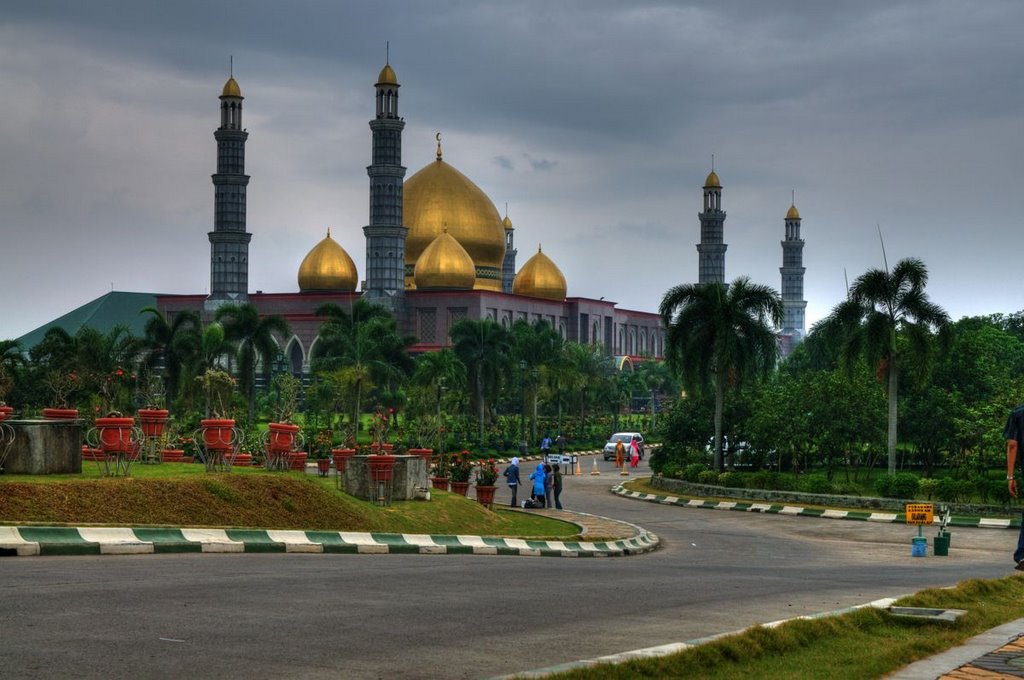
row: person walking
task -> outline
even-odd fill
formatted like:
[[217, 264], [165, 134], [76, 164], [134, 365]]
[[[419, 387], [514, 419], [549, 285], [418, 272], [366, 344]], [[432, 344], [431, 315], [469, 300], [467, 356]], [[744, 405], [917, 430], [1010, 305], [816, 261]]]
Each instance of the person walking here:
[[543, 464], [538, 464], [536, 470], [531, 474], [529, 479], [533, 481], [533, 488], [531, 498], [543, 508], [545, 497], [544, 491], [545, 489], [545, 473]]
[[633, 439], [630, 446], [630, 464], [632, 468], [637, 468], [640, 458], [639, 450], [637, 441]]
[[[1007, 442], [1007, 482], [1009, 494], [1014, 498], [1018, 497], [1019, 492], [1016, 477], [1019, 467], [1024, 470], [1024, 403], [1014, 408], [1008, 419], [1003, 435]], [[1024, 572], [1024, 511], [1021, 515], [1021, 525], [1016, 549], [1013, 555], [1016, 570]]]
[[549, 435], [550, 434], [546, 434], [542, 439], [540, 446], [542, 456], [546, 457], [550, 452], [552, 441]]
[[510, 464], [503, 473], [507, 481], [511, 494], [511, 500], [510, 507], [517, 507], [517, 495], [518, 487], [521, 482], [520, 478], [519, 461], [518, 457], [513, 457]]
[[543, 489], [546, 508], [554, 508], [553, 495], [553, 485], [554, 481], [552, 468], [550, 464], [544, 464], [543, 468], [545, 475]]
[[561, 510], [563, 509], [560, 499], [560, 495], [562, 491], [563, 482], [559, 464], [555, 464], [552, 466], [553, 476], [553, 489], [555, 508]]
[[615, 449], [615, 462], [616, 468], [620, 469], [623, 467], [625, 460], [625, 448], [621, 439], [617, 441]]
[[563, 434], [559, 433], [555, 440], [555, 445], [560, 456], [564, 454], [566, 444], [566, 440]]

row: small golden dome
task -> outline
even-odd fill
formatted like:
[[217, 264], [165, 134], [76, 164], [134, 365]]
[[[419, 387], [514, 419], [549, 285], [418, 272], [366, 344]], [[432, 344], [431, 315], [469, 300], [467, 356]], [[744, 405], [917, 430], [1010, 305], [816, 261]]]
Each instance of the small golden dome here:
[[221, 96], [224, 97], [236, 97], [240, 98], [242, 97], [239, 85], [232, 75], [226, 82], [223, 88]]
[[416, 261], [414, 272], [416, 288], [420, 290], [472, 290], [475, 280], [475, 268], [472, 259], [464, 248], [450, 235], [445, 231], [435, 238]]
[[786, 215], [786, 219], [789, 220], [796, 219], [800, 219], [800, 215], [795, 205], [791, 205]]
[[514, 231], [513, 225], [509, 217], [506, 215], [502, 221], [503, 228], [507, 231]]
[[335, 291], [350, 292], [355, 291], [358, 279], [358, 272], [352, 259], [340, 245], [332, 239], [328, 230], [326, 237], [312, 248], [301, 263], [298, 274], [298, 283], [301, 292], [318, 291]]
[[712, 170], [705, 180], [704, 187], [705, 189], [712, 188], [721, 188], [721, 184], [718, 176], [715, 171]]
[[551, 259], [546, 256], [538, 245], [538, 252], [527, 261], [516, 275], [513, 285], [513, 294], [559, 301], [563, 301], [566, 296], [567, 289], [565, 277]]
[[390, 85], [398, 86], [399, 85], [396, 74], [390, 63], [386, 63], [380, 72], [376, 84], [377, 86]]
[[505, 250], [505, 231], [500, 217], [494, 205], [484, 192], [463, 174], [443, 160], [439, 159], [421, 169], [406, 181], [403, 188], [403, 221], [408, 230], [405, 249], [406, 289], [415, 288], [413, 272], [417, 261], [424, 251], [445, 229], [468, 253], [475, 266], [475, 289], [502, 291], [501, 271]]

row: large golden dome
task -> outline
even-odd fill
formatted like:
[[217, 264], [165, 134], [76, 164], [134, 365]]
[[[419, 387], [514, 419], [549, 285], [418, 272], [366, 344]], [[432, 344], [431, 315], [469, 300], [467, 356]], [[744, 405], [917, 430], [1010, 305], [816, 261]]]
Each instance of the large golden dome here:
[[785, 219], [789, 220], [796, 219], [800, 219], [800, 215], [794, 203], [789, 209], [786, 215]]
[[516, 275], [513, 285], [513, 294], [548, 299], [562, 302], [566, 298], [567, 289], [565, 277], [551, 259], [544, 254], [538, 245], [538, 252], [527, 261]]
[[475, 289], [502, 291], [501, 269], [505, 251], [505, 230], [497, 210], [486, 194], [464, 175], [441, 159], [439, 150], [437, 160], [424, 167], [405, 182], [403, 190], [403, 223], [409, 228], [405, 248], [405, 276], [406, 288], [415, 288], [414, 273], [415, 264], [424, 251], [445, 229], [467, 251], [475, 266]]
[[416, 262], [414, 274], [416, 289], [421, 290], [471, 290], [475, 282], [475, 266], [467, 251], [445, 230], [426, 248]]
[[358, 279], [358, 272], [352, 259], [340, 245], [332, 239], [328, 229], [327, 236], [312, 248], [301, 263], [298, 274], [299, 289], [303, 292], [320, 291], [335, 291], [350, 292], [355, 291]]
[[226, 82], [222, 91], [222, 97], [236, 97], [240, 98], [242, 97], [238, 83], [232, 76]]

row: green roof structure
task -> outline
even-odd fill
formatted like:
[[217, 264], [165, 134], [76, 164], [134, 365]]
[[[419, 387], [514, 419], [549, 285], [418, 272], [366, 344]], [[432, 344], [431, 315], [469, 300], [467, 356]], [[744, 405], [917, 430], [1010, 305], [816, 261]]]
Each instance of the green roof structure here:
[[138, 314], [146, 306], [157, 307], [157, 293], [147, 293], [112, 291], [81, 306], [68, 313], [29, 332], [17, 339], [25, 353], [41, 342], [47, 331], [55, 327], [61, 328], [73, 336], [83, 327], [91, 327], [105, 334], [121, 323], [128, 327], [133, 335], [141, 337], [144, 333], [144, 325], [148, 316]]

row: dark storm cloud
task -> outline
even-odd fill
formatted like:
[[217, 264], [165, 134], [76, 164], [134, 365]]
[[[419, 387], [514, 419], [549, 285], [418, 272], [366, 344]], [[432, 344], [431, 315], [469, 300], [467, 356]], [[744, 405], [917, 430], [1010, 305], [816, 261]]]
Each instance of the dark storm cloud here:
[[[1024, 6], [1016, 2], [769, 2], [394, 2], [89, 2], [41, 0], [6, 5], [0, 19], [0, 80], [7, 108], [0, 122], [0, 222], [4, 239], [0, 286], [33, 292], [0, 303], [0, 336], [17, 335], [111, 288], [197, 292], [206, 286], [217, 97], [232, 54], [246, 107], [253, 288], [293, 291], [295, 266], [281, 267], [273, 257], [298, 261], [330, 225], [362, 269], [372, 82], [384, 61], [385, 40], [401, 83], [404, 158], [410, 174], [433, 158], [435, 131], [444, 132], [445, 157], [482, 187], [498, 206], [510, 203], [522, 258], [544, 234], [544, 250], [566, 271], [571, 295], [608, 296], [631, 308], [655, 309], [662, 290], [696, 277], [697, 214], [712, 154], [725, 187], [727, 278], [744, 274], [777, 287], [782, 222], [793, 188], [803, 216], [809, 317], [821, 316], [842, 294], [842, 268], [854, 275], [880, 263], [874, 224], [883, 223], [890, 254], [923, 257], [931, 268], [933, 297], [955, 314], [1021, 308], [1013, 277], [990, 266], [993, 256], [1019, 224], [1024, 88], [1019, 27], [1024, 24]], [[94, 242], [107, 236], [152, 244], [149, 256], [127, 258], [125, 271], [93, 277]], [[626, 247], [645, 264], [643, 280], [625, 277], [611, 293], [602, 267], [609, 247]]]

